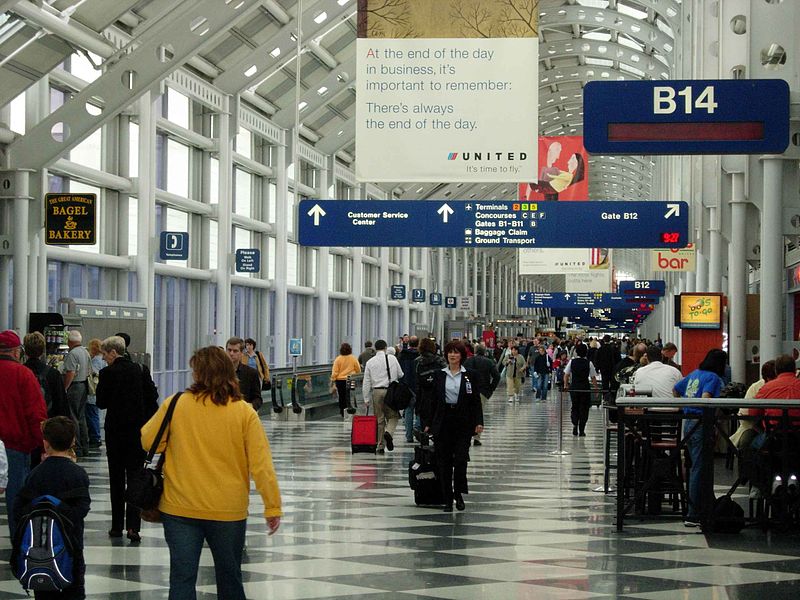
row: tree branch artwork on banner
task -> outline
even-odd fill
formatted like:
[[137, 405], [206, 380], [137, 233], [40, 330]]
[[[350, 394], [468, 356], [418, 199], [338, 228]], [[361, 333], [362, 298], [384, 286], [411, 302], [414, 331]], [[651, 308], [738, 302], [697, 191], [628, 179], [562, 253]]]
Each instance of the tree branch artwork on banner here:
[[528, 182], [536, 180], [538, 145], [526, 132], [538, 131], [538, 1], [526, 0], [359, 0], [356, 93], [356, 176], [359, 181], [380, 182]]
[[579, 136], [543, 136], [538, 138], [539, 161], [538, 180], [519, 185], [519, 196], [522, 201], [560, 200], [564, 201], [579, 200], [588, 200], [588, 155], [583, 145], [583, 138]]

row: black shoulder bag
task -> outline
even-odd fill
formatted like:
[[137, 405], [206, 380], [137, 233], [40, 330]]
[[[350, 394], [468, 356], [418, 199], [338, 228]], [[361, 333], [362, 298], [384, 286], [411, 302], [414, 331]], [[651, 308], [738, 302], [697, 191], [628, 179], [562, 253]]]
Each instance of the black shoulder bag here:
[[398, 412], [402, 411], [408, 408], [415, 395], [408, 385], [400, 381], [392, 381], [392, 378], [387, 355], [385, 355], [386, 366], [389, 383], [384, 402], [390, 408]]
[[158, 432], [147, 455], [143, 466], [129, 476], [125, 497], [126, 502], [142, 510], [144, 520], [150, 520], [156, 516], [152, 513], [157, 513], [158, 506], [163, 490], [163, 466], [166, 450], [161, 453], [158, 463], [154, 466], [151, 464], [161, 440], [170, 422], [181, 393], [178, 393], [172, 401], [163, 419]]

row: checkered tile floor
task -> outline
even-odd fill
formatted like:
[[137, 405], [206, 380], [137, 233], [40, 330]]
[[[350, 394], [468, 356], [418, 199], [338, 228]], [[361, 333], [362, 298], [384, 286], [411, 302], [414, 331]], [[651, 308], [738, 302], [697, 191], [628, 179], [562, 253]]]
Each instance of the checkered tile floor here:
[[[800, 597], [800, 535], [749, 528], [738, 535], [708, 537], [675, 521], [628, 521], [624, 534], [616, 534], [613, 524], [614, 499], [592, 491], [602, 482], [602, 414], [592, 408], [587, 438], [573, 438], [565, 409], [565, 447], [573, 454], [557, 458], [547, 453], [557, 447], [557, 402], [533, 402], [529, 393], [520, 403], [508, 404], [502, 389], [486, 408], [484, 446], [472, 449], [466, 512], [449, 514], [415, 506], [407, 482], [407, 464], [413, 452], [398, 429], [396, 450], [383, 456], [350, 455], [349, 423], [336, 420], [316, 422], [265, 420], [282, 489], [286, 517], [278, 534], [267, 538], [263, 519], [251, 515], [243, 570], [248, 598], [260, 600], [432, 598], [473, 599], [578, 599], [598, 597], [663, 600], [787, 599]], [[168, 596], [168, 553], [160, 526], [145, 524], [141, 546], [107, 538], [110, 516], [105, 458], [101, 454], [82, 461], [93, 482], [93, 504], [86, 525], [87, 586], [90, 598], [114, 600], [162, 599]], [[212, 557], [204, 550], [198, 584], [198, 599], [216, 599]], [[26, 598], [5, 564], [0, 567], [0, 599]], [[0, 517], [0, 559], [5, 563], [9, 554], [4, 518]], [[252, 495], [252, 513], [259, 514], [260, 497]]]

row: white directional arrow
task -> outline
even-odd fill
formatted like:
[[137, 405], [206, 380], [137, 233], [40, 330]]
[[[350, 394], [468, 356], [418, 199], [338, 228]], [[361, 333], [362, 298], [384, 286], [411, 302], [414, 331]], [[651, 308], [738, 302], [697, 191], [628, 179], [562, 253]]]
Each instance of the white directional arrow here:
[[317, 204], [316, 204], [308, 211], [308, 215], [313, 217], [314, 221], [314, 226], [319, 226], [320, 222], [320, 217], [325, 216], [326, 212]]
[[450, 215], [454, 213], [454, 211], [449, 205], [445, 203], [437, 211], [438, 214], [442, 215], [443, 221], [444, 223], [448, 223], [449, 214]]
[[667, 206], [669, 210], [667, 212], [664, 216], [665, 220], [673, 216], [680, 217], [680, 204], [674, 203], [668, 203]]
[[569, 300], [571, 298], [570, 294], [565, 294], [564, 296], [565, 300]]

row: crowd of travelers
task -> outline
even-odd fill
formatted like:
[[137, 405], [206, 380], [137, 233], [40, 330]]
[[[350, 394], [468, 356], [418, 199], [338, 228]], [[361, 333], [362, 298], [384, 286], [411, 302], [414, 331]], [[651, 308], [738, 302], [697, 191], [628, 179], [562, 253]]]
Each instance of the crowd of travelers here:
[[[124, 332], [84, 344], [79, 330], [68, 333], [68, 351], [60, 371], [45, 363], [45, 337], [37, 332], [26, 335], [23, 342], [13, 330], [0, 331], [0, 470], [0, 493], [5, 493], [14, 574], [41, 600], [81, 600], [85, 598], [84, 523], [91, 506], [89, 477], [79, 462], [101, 445], [100, 422], [104, 422], [111, 505], [110, 539], [126, 536], [132, 545], [140, 543], [142, 518], [162, 523], [170, 557], [170, 598], [194, 598], [201, 551], [206, 542], [213, 556], [219, 598], [245, 600], [241, 569], [251, 478], [263, 500], [267, 531], [271, 536], [281, 524], [281, 499], [267, 438], [257, 413], [263, 387], [269, 386], [269, 370], [253, 339], [230, 338], [224, 348], [211, 346], [197, 350], [190, 360], [193, 383], [185, 390], [158, 401], [159, 393], [148, 368], [132, 361], [128, 349], [132, 339]], [[155, 509], [144, 511], [128, 501], [132, 485], [141, 482], [146, 452], [153, 447], [160, 457], [158, 467], [163, 471], [163, 492]], [[41, 562], [36, 580], [26, 574], [31, 556]], [[59, 535], [36, 536], [44, 524]]]

